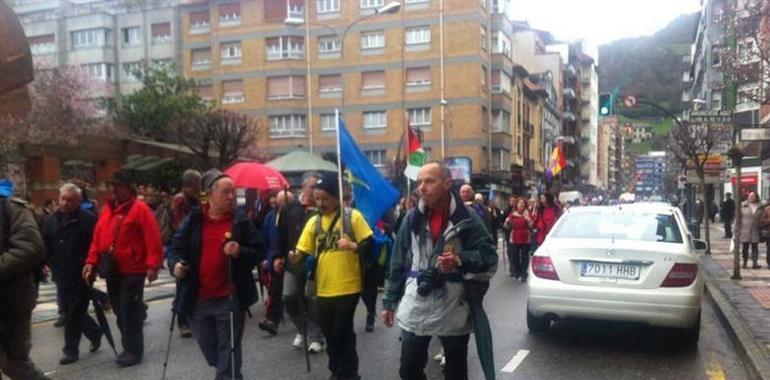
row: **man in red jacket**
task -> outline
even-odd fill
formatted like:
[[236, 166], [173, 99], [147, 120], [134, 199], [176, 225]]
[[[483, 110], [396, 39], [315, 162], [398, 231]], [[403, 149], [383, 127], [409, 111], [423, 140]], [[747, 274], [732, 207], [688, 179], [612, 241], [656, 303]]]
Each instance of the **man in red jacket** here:
[[162, 261], [163, 253], [159, 228], [152, 210], [143, 202], [137, 201], [135, 187], [127, 172], [119, 171], [113, 175], [111, 183], [114, 198], [105, 204], [95, 227], [92, 241], [83, 271], [83, 277], [88, 281], [93, 281], [95, 267], [104, 253], [112, 251], [116, 265], [106, 280], [109, 297], [117, 318], [117, 323], [121, 333], [123, 351], [118, 357], [115, 363], [122, 367], [135, 365], [141, 362], [144, 348], [143, 333], [143, 323], [145, 312], [143, 297], [145, 278], [150, 282], [156, 281]]

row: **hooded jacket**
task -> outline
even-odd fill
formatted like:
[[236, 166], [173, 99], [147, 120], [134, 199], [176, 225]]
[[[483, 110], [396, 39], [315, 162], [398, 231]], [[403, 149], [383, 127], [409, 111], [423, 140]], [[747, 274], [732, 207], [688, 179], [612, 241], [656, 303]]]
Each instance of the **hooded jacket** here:
[[[407, 215], [399, 230], [391, 259], [388, 286], [383, 299], [383, 308], [394, 311], [398, 303], [396, 320], [400, 328], [418, 335], [454, 336], [468, 334], [472, 330], [470, 309], [466, 295], [465, 282], [470, 279], [478, 281], [487, 281], [496, 268], [498, 256], [490, 235], [482, 221], [474, 211], [464, 206], [457, 195], [452, 193], [450, 204], [450, 217], [441, 239], [435, 245], [431, 238], [427, 206], [421, 200], [418, 206]], [[447, 280], [441, 289], [433, 290], [426, 298], [417, 294], [417, 283], [415, 273], [435, 265], [437, 256], [443, 251], [443, 247], [451, 244], [461, 261], [460, 267], [456, 269], [455, 280]]]
[[40, 232], [37, 224], [31, 213], [26, 208], [23, 201], [12, 198], [0, 197], [0, 212], [6, 215], [0, 215], [0, 246], [2, 250], [0, 254], [0, 313], [7, 314], [24, 314], [33, 308], [35, 304], [35, 288], [33, 272], [43, 262], [43, 244]]

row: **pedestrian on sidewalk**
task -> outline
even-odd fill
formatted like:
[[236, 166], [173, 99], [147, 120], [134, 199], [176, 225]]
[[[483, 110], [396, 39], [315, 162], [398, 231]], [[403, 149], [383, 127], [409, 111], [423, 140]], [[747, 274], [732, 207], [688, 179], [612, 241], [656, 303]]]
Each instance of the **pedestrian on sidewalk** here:
[[316, 293], [318, 298], [319, 320], [327, 345], [326, 349], [329, 360], [328, 366], [333, 378], [341, 380], [359, 379], [359, 367], [354, 328], [354, 315], [362, 288], [362, 255], [372, 249], [372, 231], [360, 211], [340, 205], [337, 172], [326, 172], [320, 176], [313, 191], [319, 213], [307, 222], [299, 239], [295, 251], [290, 254], [289, 259], [295, 265], [309, 256], [314, 268], [310, 278], [316, 283]]
[[562, 213], [562, 208], [555, 199], [554, 195], [546, 192], [541, 194], [539, 197], [539, 201], [535, 206], [532, 216], [535, 223], [536, 230], [535, 234], [537, 246], [541, 246], [545, 238]]
[[284, 273], [283, 300], [287, 312], [298, 332], [293, 342], [293, 346], [298, 349], [306, 349], [311, 353], [319, 353], [325, 349], [325, 343], [318, 319], [317, 297], [315, 293], [306, 295], [306, 278], [303, 265], [285, 262], [290, 253], [295, 251], [297, 243], [308, 220], [317, 213], [313, 193], [313, 189], [320, 175], [312, 172], [303, 180], [302, 191], [298, 201], [292, 192], [283, 192], [278, 193], [279, 215], [277, 223], [278, 239], [277, 257], [273, 261], [273, 266]]
[[[257, 301], [258, 295], [252, 272], [255, 267], [264, 258], [264, 245], [260, 235], [243, 207], [235, 208], [235, 185], [231, 178], [217, 169], [212, 169], [202, 175], [202, 188], [207, 194], [207, 203], [200, 208], [194, 208], [183, 221], [173, 239], [168, 255], [174, 277], [178, 279], [178, 290], [174, 306], [176, 314], [186, 316], [191, 325], [192, 332], [207, 363], [216, 369], [216, 379], [228, 380], [242, 379], [242, 340], [246, 310]], [[235, 360], [232, 364], [230, 346], [234, 347]], [[234, 324], [234, 336], [231, 337], [230, 323]], [[231, 375], [234, 368], [235, 379]]]
[[[143, 361], [144, 345], [143, 323], [146, 317], [146, 306], [144, 302], [144, 294], [145, 280], [152, 284], [158, 277], [158, 271], [163, 261], [163, 249], [158, 225], [153, 212], [146, 203], [137, 199], [135, 183], [128, 172], [122, 170], [115, 173], [111, 180], [113, 198], [105, 204], [95, 227], [92, 241], [83, 271], [83, 278], [90, 283], [94, 282], [97, 265], [109, 268], [108, 273], [104, 273], [110, 302], [117, 319], [117, 324], [120, 331], [123, 351], [116, 360], [116, 364], [121, 367], [133, 366]], [[106, 265], [109, 261], [114, 261], [114, 265]]]
[[749, 248], [751, 248], [751, 258], [753, 262], [752, 269], [758, 269], [762, 267], [758, 265], [758, 244], [760, 240], [760, 219], [764, 211], [760, 202], [758, 195], [754, 192], [750, 192], [747, 200], [742, 203], [742, 217], [740, 221], [740, 241], [742, 245], [743, 268], [747, 268]]
[[509, 253], [510, 268], [509, 269], [511, 277], [519, 279], [523, 282], [526, 282], [530, 248], [531, 236], [531, 232], [534, 227], [534, 223], [527, 208], [527, 202], [525, 198], [519, 198], [516, 202], [515, 209], [511, 211], [505, 223], [511, 232], [507, 239], [510, 243], [511, 249]]
[[34, 364], [29, 356], [31, 348], [31, 319], [37, 296], [34, 280], [34, 272], [43, 262], [43, 244], [40, 231], [35, 220], [23, 201], [13, 196], [13, 183], [3, 178], [0, 182], [0, 373], [4, 374], [12, 380], [50, 380]]
[[51, 267], [57, 290], [62, 299], [62, 307], [65, 318], [63, 356], [60, 360], [61, 366], [76, 362], [79, 358], [79, 347], [81, 335], [87, 336], [91, 344], [90, 353], [98, 350], [101, 344], [102, 332], [94, 320], [88, 315], [89, 295], [90, 288], [81, 278], [80, 274], [83, 267], [91, 244], [94, 227], [97, 219], [95, 215], [89, 211], [81, 208], [82, 190], [72, 183], [67, 183], [59, 188], [59, 209], [46, 217], [43, 228], [43, 238], [47, 262]]
[[722, 203], [719, 212], [720, 219], [723, 223], [725, 232], [724, 238], [729, 239], [733, 237], [732, 226], [733, 221], [735, 217], [735, 202], [732, 198], [732, 194], [728, 192], [725, 195], [725, 199]]
[[482, 294], [488, 285], [489, 271], [497, 267], [497, 255], [495, 247], [485, 225], [472, 209], [466, 207], [452, 188], [451, 172], [441, 160], [426, 163], [420, 170], [418, 180], [421, 198], [417, 207], [406, 216], [396, 238], [386, 290], [383, 299], [382, 319], [385, 326], [392, 327], [396, 322], [402, 330], [401, 353], [399, 374], [402, 379], [425, 379], [424, 369], [426, 364], [430, 340], [434, 335], [440, 339], [445, 355], [444, 377], [449, 380], [468, 380], [467, 361], [469, 336], [473, 328], [470, 301], [471, 294]]
[[[162, 223], [159, 223], [161, 231], [167, 230], [168, 236], [163, 236], [164, 251], [167, 259], [173, 235], [179, 228], [183, 219], [195, 208], [200, 207], [201, 175], [197, 170], [189, 169], [182, 174], [182, 187], [181, 191], [173, 196], [170, 207], [170, 222], [167, 229], [166, 229]], [[177, 315], [177, 319], [180, 335], [181, 337], [186, 338], [193, 336], [186, 317], [182, 315]], [[169, 265], [169, 269], [174, 268]]]
[[762, 208], [762, 214], [759, 221], [760, 227], [760, 241], [765, 242], [766, 252], [766, 263], [770, 270], [770, 206], [766, 205]]
[[278, 192], [272, 192], [269, 196], [269, 201], [270, 210], [265, 216], [262, 226], [263, 239], [266, 245], [267, 257], [262, 263], [262, 268], [268, 281], [268, 297], [265, 303], [265, 318], [257, 324], [259, 328], [273, 336], [277, 335], [279, 325], [283, 316], [283, 270], [276, 270], [273, 264], [274, 260], [278, 257], [278, 232], [277, 228], [278, 204]]

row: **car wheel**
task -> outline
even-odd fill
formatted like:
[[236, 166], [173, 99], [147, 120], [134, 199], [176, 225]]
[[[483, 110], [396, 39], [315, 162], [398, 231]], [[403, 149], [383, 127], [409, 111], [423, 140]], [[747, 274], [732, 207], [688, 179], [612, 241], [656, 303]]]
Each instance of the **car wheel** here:
[[550, 323], [549, 319], [545, 317], [537, 317], [533, 315], [530, 311], [529, 307], [527, 307], [527, 326], [530, 332], [544, 332], [549, 328]]
[[701, 324], [701, 318], [699, 314], [695, 323], [691, 328], [685, 329], [681, 331], [681, 342], [682, 346], [687, 347], [692, 347], [697, 346], [699, 339]]

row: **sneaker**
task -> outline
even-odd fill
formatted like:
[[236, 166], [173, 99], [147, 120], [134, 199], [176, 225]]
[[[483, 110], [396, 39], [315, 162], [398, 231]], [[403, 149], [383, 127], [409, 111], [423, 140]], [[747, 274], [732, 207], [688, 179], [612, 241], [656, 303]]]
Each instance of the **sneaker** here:
[[446, 361], [446, 357], [442, 355], [442, 358], [440, 362], [440, 366], [443, 368], [445, 367]]
[[179, 326], [180, 336], [183, 338], [188, 338], [192, 337], [192, 333], [190, 328], [188, 325], [184, 324], [183, 324]]
[[300, 334], [297, 334], [294, 339], [292, 344], [295, 348], [300, 349], [304, 349], [305, 339], [304, 335]]
[[444, 356], [443, 351], [438, 354], [434, 356], [433, 360], [437, 362], [438, 362], [442, 361], [445, 357]]
[[277, 324], [269, 320], [264, 320], [258, 323], [258, 327], [262, 330], [267, 332], [268, 333], [272, 336], [278, 335], [277, 334]]
[[311, 353], [319, 353], [325, 350], [325, 344], [324, 344], [320, 342], [311, 342], [309, 346], [308, 347], [308, 352]]
[[367, 314], [365, 330], [367, 332], [372, 332], [374, 328], [375, 319], [375, 314]]

